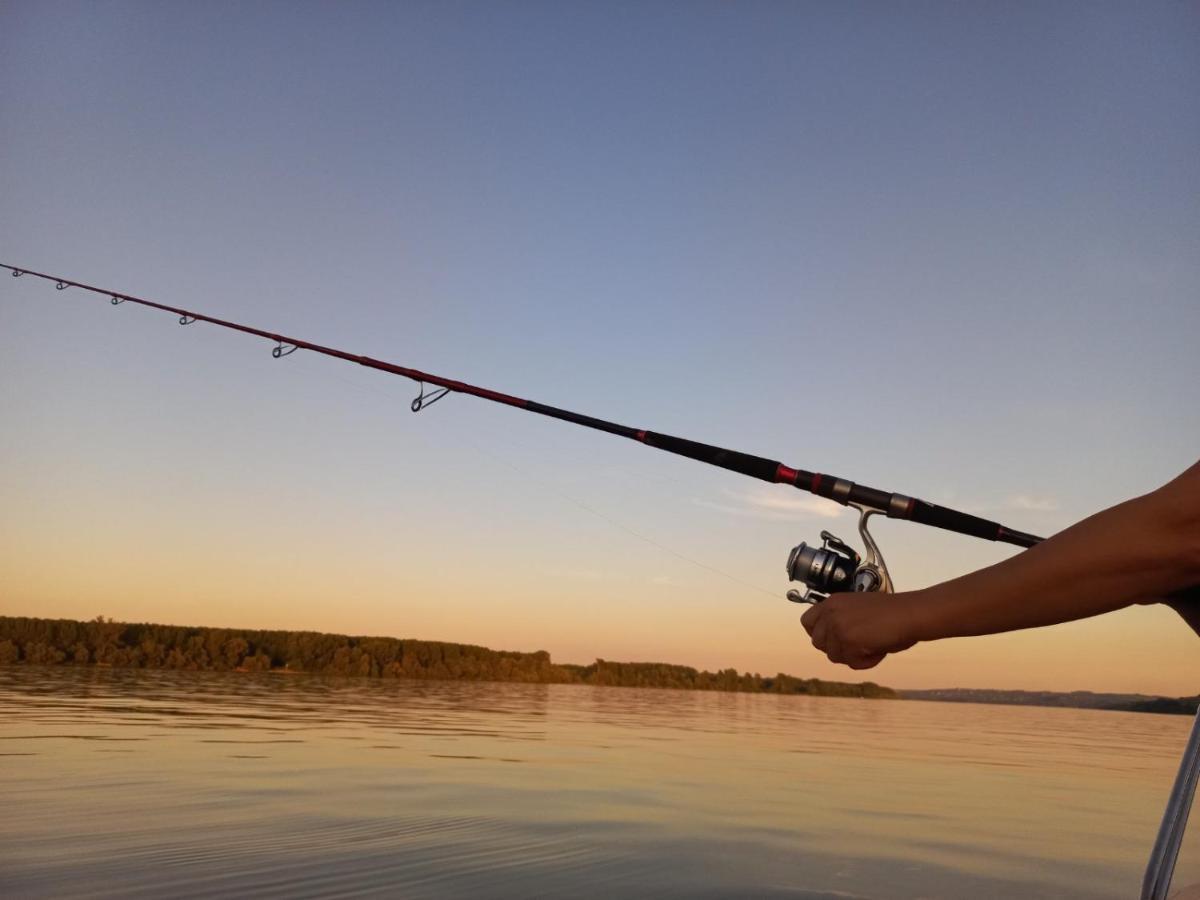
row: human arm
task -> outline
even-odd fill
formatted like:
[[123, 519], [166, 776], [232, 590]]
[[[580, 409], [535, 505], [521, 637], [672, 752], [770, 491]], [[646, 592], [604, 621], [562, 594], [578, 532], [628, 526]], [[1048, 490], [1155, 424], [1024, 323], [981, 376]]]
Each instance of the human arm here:
[[1093, 616], [1138, 603], [1168, 602], [1200, 634], [1200, 600], [1195, 589], [1200, 583], [1200, 466], [1199, 462], [1160, 489], [1097, 513], [1022, 553], [1000, 563], [926, 589], [898, 594], [837, 594], [808, 610], [801, 620], [816, 646], [832, 659], [858, 669], [875, 666], [889, 653], [905, 650], [917, 642], [1038, 627]]
[[1173, 594], [1161, 601], [1175, 610], [1193, 630], [1200, 636], [1200, 584], [1189, 589]]

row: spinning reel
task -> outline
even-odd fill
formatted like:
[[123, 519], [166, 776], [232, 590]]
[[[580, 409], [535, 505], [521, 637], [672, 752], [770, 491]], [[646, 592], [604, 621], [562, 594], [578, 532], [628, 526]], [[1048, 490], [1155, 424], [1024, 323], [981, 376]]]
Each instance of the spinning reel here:
[[859, 511], [858, 529], [866, 549], [865, 560], [850, 546], [828, 531], [821, 531], [822, 544], [819, 548], [802, 543], [793, 549], [788, 557], [787, 570], [789, 580], [803, 582], [807, 588], [802, 596], [798, 590], [789, 590], [786, 595], [787, 600], [798, 603], [819, 603], [835, 592], [893, 592], [893, 584], [878, 546], [868, 530], [868, 520], [871, 515], [884, 511], [857, 503], [848, 503]]

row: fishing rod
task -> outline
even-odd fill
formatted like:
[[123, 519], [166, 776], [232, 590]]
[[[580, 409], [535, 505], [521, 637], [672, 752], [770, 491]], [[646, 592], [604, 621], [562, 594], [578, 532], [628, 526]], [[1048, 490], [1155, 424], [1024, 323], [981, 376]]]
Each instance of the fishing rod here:
[[461, 393], [637, 441], [651, 447], [768, 482], [788, 485], [855, 509], [859, 514], [858, 529], [866, 551], [864, 556], [828, 531], [822, 531], [820, 547], [801, 543], [790, 552], [786, 568], [789, 580], [802, 582], [807, 588], [804, 594], [790, 589], [786, 598], [797, 603], [817, 603], [835, 591], [892, 592], [894, 587], [879, 547], [867, 528], [872, 515], [907, 520], [969, 536], [1030, 548], [1044, 539], [976, 516], [899, 493], [884, 491], [828, 474], [811, 472], [755, 455], [620, 424], [402, 366], [61, 277], [1, 263], [15, 278], [27, 275], [53, 283], [58, 291], [75, 288], [108, 297], [114, 306], [128, 302], [173, 313], [181, 326], [203, 321], [276, 342], [271, 355], [277, 359], [303, 349], [410, 379], [419, 384], [419, 393], [409, 406], [415, 414], [450, 393]]

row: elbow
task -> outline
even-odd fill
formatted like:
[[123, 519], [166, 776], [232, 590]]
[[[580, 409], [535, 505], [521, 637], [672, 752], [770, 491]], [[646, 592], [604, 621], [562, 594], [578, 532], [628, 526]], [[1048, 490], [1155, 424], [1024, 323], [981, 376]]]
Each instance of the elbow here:
[[1180, 581], [1180, 587], [1189, 587], [1200, 584], [1200, 490], [1172, 490], [1175, 484], [1170, 484], [1151, 495], [1156, 502], [1160, 531], [1167, 545]]
[[1200, 509], [1193, 508], [1185, 521], [1181, 522], [1178, 537], [1180, 544], [1180, 551], [1181, 566], [1187, 587], [1200, 584]]
[[1185, 560], [1186, 582], [1188, 587], [1200, 585], [1200, 533], [1193, 533], [1183, 552]]

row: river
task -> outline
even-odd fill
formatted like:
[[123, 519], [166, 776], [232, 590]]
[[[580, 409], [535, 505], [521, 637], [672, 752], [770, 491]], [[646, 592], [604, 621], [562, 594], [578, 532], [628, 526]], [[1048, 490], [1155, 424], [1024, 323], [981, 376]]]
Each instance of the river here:
[[[1186, 717], [1063, 709], [588, 687], [11, 666], [0, 668], [0, 884], [11, 897], [279, 895], [289, 896], [554, 897], [1043, 898], [1134, 897], [1190, 723]], [[1177, 880], [1200, 873], [1186, 847]]]

